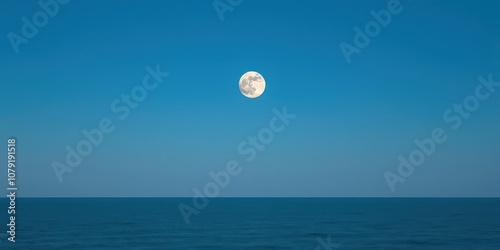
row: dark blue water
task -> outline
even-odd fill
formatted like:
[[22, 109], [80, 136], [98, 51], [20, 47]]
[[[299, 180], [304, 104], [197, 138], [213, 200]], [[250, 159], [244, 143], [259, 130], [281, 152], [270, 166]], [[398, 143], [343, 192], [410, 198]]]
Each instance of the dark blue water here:
[[[324, 198], [238, 198], [211, 199], [209, 205], [197, 215], [192, 215], [190, 225], [186, 224], [178, 209], [180, 203], [192, 204], [192, 199], [164, 198], [55, 198], [24, 199], [17, 199], [16, 243], [12, 244], [6, 240], [6, 233], [1, 237], [0, 249], [34, 249], [38, 250], [53, 249], [500, 249], [500, 199], [436, 199]], [[1, 199], [3, 214], [0, 219], [2, 227], [1, 232], [7, 231], [7, 200]]]

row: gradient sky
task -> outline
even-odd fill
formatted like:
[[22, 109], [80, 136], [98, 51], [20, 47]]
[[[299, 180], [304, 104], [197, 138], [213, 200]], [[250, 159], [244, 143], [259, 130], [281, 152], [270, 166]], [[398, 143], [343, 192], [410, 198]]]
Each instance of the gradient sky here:
[[[500, 81], [500, 1], [400, 1], [403, 8], [360, 54], [353, 54], [351, 63], [347, 63], [339, 47], [340, 42], [353, 43], [355, 25], [362, 27], [373, 18], [369, 11], [386, 9], [388, 1], [279, 1], [245, 0], [220, 20], [211, 1], [183, 0], [179, 1], [73, 1], [60, 7], [59, 12], [16, 54], [6, 36], [10, 32], [21, 34], [22, 16], [30, 18], [42, 8], [34, 1], [0, 1], [0, 30], [4, 38], [0, 40], [0, 101], [0, 137], [3, 142], [11, 135], [18, 138], [18, 183], [20, 196], [193, 196], [192, 187], [202, 188], [210, 179], [208, 172], [223, 170], [229, 160], [241, 161], [242, 173], [233, 177], [228, 187], [219, 196], [500, 196], [500, 90], [480, 103], [480, 107], [454, 132], [442, 117], [444, 112], [474, 93], [478, 76], [492, 74], [494, 80]], [[385, 171], [397, 172], [399, 154], [406, 156], [416, 148], [413, 140], [428, 138], [435, 127], [443, 127], [449, 137], [406, 181], [391, 192], [383, 175]], [[67, 145], [74, 147], [84, 137], [80, 131], [97, 127], [100, 120], [107, 117], [117, 126], [91, 154], [59, 183], [51, 165], [55, 161], [63, 162]], [[285, 105], [296, 117], [253, 162], [247, 163], [237, 151], [237, 146], [249, 136], [267, 126], [275, 108], [282, 109]], [[111, 102], [138, 85], [146, 74], [146, 65], [157, 66], [171, 74], [121, 122], [110, 108]], [[250, 70], [259, 71], [268, 83], [265, 94], [256, 99], [244, 98], [238, 89], [239, 76]], [[6, 152], [0, 154], [1, 166], [6, 166]], [[1, 174], [0, 186], [5, 187], [7, 176]]]

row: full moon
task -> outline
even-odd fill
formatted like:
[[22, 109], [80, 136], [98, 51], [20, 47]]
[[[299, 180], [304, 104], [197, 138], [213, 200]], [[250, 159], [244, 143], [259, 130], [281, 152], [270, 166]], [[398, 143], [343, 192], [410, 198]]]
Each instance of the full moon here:
[[249, 71], [244, 74], [240, 79], [239, 84], [239, 88], [242, 94], [247, 97], [250, 98], [256, 98], [263, 94], [265, 90], [266, 86], [266, 84], [265, 80], [262, 75], [257, 72], [251, 71]]

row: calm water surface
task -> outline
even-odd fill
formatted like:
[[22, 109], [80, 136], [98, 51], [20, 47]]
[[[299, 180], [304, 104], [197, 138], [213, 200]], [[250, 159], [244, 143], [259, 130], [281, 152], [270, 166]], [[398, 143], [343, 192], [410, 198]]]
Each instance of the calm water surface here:
[[[417, 198], [413, 199], [379, 198], [227, 198], [211, 199], [209, 206], [190, 218], [190, 224], [186, 224], [178, 208], [179, 203], [193, 204], [191, 198], [19, 198], [17, 202], [16, 243], [8, 243], [6, 232], [1, 238], [0, 249], [34, 249], [38, 250], [53, 249], [500, 249], [500, 199], [467, 199]], [[0, 219], [3, 229], [7, 231], [7, 200], [2, 198], [1, 202], [4, 212]]]

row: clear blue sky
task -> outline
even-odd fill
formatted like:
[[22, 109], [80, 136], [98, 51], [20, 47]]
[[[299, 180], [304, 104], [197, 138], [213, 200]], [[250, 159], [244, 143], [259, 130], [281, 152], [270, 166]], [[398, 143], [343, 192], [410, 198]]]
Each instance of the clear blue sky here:
[[[239, 161], [243, 169], [219, 195], [228, 196], [500, 196], [500, 90], [494, 93], [455, 131], [443, 118], [444, 112], [474, 93], [480, 75], [492, 74], [494, 80], [500, 81], [500, 1], [401, 1], [402, 9], [359, 54], [354, 54], [348, 64], [339, 47], [340, 42], [353, 43], [355, 26], [363, 27], [373, 19], [369, 11], [386, 9], [388, 1], [279, 1], [245, 0], [220, 20], [211, 1], [72, 1], [60, 7], [59, 12], [15, 53], [7, 37], [8, 32], [21, 33], [23, 15], [30, 18], [42, 8], [34, 1], [1, 1], [0, 78], [2, 89], [0, 93], [0, 137], [3, 142], [11, 135], [18, 139], [18, 183], [20, 196], [193, 196], [192, 187], [202, 188], [210, 179], [208, 172], [223, 170], [230, 159]], [[384, 177], [386, 171], [397, 172], [399, 154], [407, 157], [416, 147], [413, 140], [428, 138], [435, 127], [442, 127], [449, 137], [405, 182], [397, 184], [395, 193], [391, 192]], [[81, 131], [96, 128], [102, 118], [110, 118], [116, 127], [72, 173], [64, 174], [64, 182], [59, 182], [51, 165], [55, 161], [64, 162], [67, 145], [73, 147], [84, 138]], [[267, 126], [275, 108], [285, 107], [297, 116], [250, 164], [236, 151], [240, 142]], [[171, 74], [122, 120], [109, 108], [112, 102], [142, 82], [147, 66], [157, 66]], [[239, 76], [250, 70], [258, 71], [266, 78], [266, 92], [257, 99], [246, 99], [238, 90]], [[0, 154], [1, 165], [6, 166], [6, 152]], [[1, 174], [0, 186], [6, 186], [6, 176]]]

